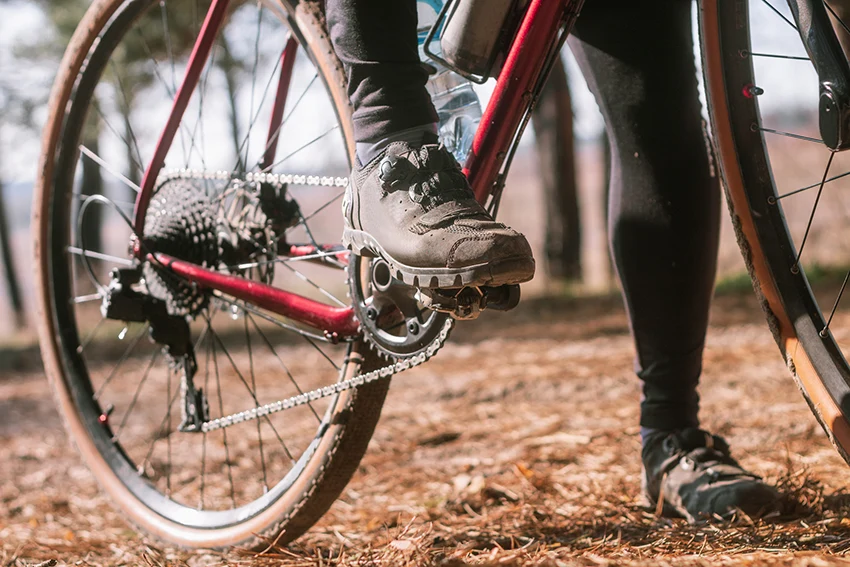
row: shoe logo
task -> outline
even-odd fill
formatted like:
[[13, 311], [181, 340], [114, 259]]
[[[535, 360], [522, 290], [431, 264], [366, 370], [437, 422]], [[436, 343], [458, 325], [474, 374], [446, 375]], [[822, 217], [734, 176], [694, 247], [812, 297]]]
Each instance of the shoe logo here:
[[352, 216], [353, 212], [351, 192], [352, 192], [351, 183], [346, 187], [342, 201], [342, 211], [344, 219], [348, 223]]

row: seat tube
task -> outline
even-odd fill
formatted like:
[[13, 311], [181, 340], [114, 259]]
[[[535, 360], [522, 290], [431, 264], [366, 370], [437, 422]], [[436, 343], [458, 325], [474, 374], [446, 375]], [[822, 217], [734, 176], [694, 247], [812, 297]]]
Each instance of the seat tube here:
[[541, 73], [546, 72], [547, 57], [558, 40], [560, 31], [565, 24], [567, 30], [571, 29], [584, 0], [531, 0], [499, 75], [494, 92], [484, 112], [472, 145], [472, 150], [464, 168], [479, 202], [484, 203], [492, 191], [498, 175], [514, 138], [534, 100], [536, 87]]
[[144, 233], [145, 216], [158, 177], [192, 96], [198, 84], [211, 52], [216, 38], [225, 19], [230, 0], [213, 0], [190, 58], [183, 81], [176, 95], [171, 113], [158, 142], [152, 159], [145, 172], [136, 202], [134, 220], [135, 233], [141, 237]]

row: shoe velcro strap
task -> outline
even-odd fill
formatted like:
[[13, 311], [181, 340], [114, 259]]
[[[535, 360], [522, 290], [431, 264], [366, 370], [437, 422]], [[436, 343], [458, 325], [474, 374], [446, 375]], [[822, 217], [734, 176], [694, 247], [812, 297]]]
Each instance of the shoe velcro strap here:
[[427, 212], [418, 219], [418, 223], [429, 228], [438, 228], [444, 225], [453, 223], [461, 219], [477, 219], [489, 221], [491, 220], [475, 201], [468, 199], [464, 199], [459, 201], [447, 201], [438, 205], [433, 209]]

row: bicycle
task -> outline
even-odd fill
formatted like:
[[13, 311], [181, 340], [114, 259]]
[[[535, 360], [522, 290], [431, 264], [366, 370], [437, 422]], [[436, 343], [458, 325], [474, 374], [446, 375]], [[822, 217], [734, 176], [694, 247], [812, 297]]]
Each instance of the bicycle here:
[[[311, 527], [333, 503], [355, 471], [378, 421], [391, 377], [434, 356], [447, 339], [455, 320], [475, 316], [482, 307], [508, 309], [518, 302], [518, 289], [471, 290], [456, 294], [423, 292], [396, 281], [385, 263], [354, 256], [337, 244], [341, 230], [340, 201], [354, 150], [342, 69], [326, 36], [320, 3], [274, 0], [254, 4], [221, 0], [96, 0], [67, 48], [52, 95], [34, 204], [35, 257], [40, 337], [45, 366], [71, 437], [107, 494], [139, 530], [187, 547], [261, 546], [292, 541]], [[753, 0], [753, 7], [801, 32], [809, 56], [756, 52], [750, 45], [749, 5], [731, 0], [702, 0], [700, 14], [703, 61], [714, 136], [738, 238], [774, 336], [812, 410], [845, 460], [850, 452], [850, 368], [841, 349], [838, 306], [850, 274], [823, 313], [807, 279], [801, 256], [825, 185], [844, 175], [828, 177], [833, 157], [850, 144], [850, 70], [829, 18], [833, 9], [819, 0], [789, 0], [790, 18], [766, 0]], [[582, 0], [530, 0], [503, 49], [506, 56], [465, 169], [478, 198], [497, 210], [505, 175], [535, 99], [581, 8]], [[774, 58], [812, 62], [819, 75], [821, 139], [765, 127], [759, 111], [760, 85], [754, 68]], [[781, 193], [771, 174], [767, 135], [827, 146], [830, 160], [819, 183]], [[786, 222], [794, 210], [788, 197], [819, 189], [804, 236], [796, 239]], [[118, 184], [110, 191], [87, 191], [76, 172], [93, 163]], [[252, 75], [249, 113], [239, 117], [234, 82], [239, 73]], [[175, 101], [171, 108], [152, 104], [134, 129], [131, 108], [139, 95], [155, 102], [157, 93]], [[101, 154], [83, 141], [93, 132], [123, 144], [124, 155]], [[236, 164], [210, 145], [210, 137], [232, 140]], [[225, 113], [229, 102], [231, 132], [206, 117]], [[95, 249], [98, 222], [115, 235]], [[251, 30], [242, 59], [232, 43]], [[310, 121], [290, 121], [299, 109], [309, 108]], [[135, 200], [116, 198], [117, 187], [136, 192]]]

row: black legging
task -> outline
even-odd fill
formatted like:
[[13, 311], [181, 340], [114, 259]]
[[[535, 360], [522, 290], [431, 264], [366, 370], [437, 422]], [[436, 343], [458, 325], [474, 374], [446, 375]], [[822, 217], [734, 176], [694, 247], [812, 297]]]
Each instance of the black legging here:
[[[716, 266], [719, 225], [719, 184], [713, 169], [698, 98], [689, 0], [655, 0], [649, 3], [626, 0], [587, 0], [570, 44], [604, 116], [611, 145], [610, 246], [621, 282], [637, 352], [636, 370], [643, 383], [641, 426], [656, 429], [676, 429], [698, 425], [698, 383]], [[425, 80], [415, 52], [415, 0], [327, 0], [331, 37], [347, 72], [358, 141], [385, 136], [399, 130], [434, 121], [433, 109], [424, 89]]]

